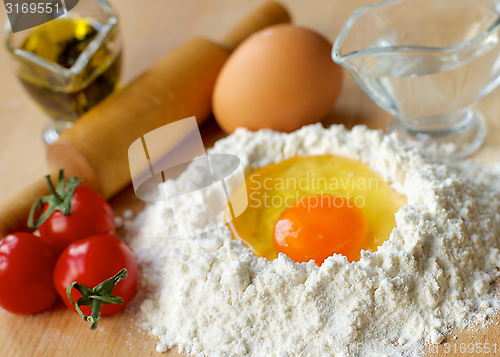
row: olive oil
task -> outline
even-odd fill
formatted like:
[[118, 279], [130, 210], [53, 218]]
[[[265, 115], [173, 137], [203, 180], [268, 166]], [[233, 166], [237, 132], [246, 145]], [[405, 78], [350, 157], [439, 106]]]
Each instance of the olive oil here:
[[[101, 101], [113, 91], [117, 85], [120, 71], [121, 53], [115, 50], [117, 31], [113, 32], [108, 35], [93, 54], [89, 56], [89, 46], [99, 33], [101, 24], [91, 19], [78, 17], [58, 18], [40, 26], [27, 37], [21, 46], [22, 50], [33, 53], [38, 57], [49, 62], [51, 68], [55, 68], [58, 75], [44, 66], [33, 62], [25, 61], [20, 67], [18, 74], [23, 85], [36, 102], [54, 119], [70, 122], [75, 120]], [[79, 61], [80, 56], [86, 57]]]

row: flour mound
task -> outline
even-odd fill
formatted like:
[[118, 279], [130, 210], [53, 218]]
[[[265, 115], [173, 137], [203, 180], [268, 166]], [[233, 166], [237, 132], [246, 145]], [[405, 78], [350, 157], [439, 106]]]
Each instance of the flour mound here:
[[[224, 226], [188, 239], [179, 239], [169, 202], [159, 202], [149, 205], [129, 228], [131, 246], [142, 269], [141, 289], [147, 295], [141, 309], [153, 332], [160, 339], [159, 352], [178, 345], [181, 350], [195, 355], [224, 356], [381, 356], [419, 355], [425, 342], [439, 343], [450, 329], [473, 318], [484, 320], [493, 313], [498, 303], [492, 297], [490, 285], [499, 276], [500, 256], [500, 169], [485, 169], [469, 162], [447, 165], [424, 158], [417, 151], [404, 147], [396, 138], [360, 126], [348, 131], [342, 125], [324, 129], [318, 124], [287, 134], [264, 130], [253, 132], [241, 129], [217, 143], [209, 153], [229, 153], [239, 157], [247, 175], [251, 170], [298, 156], [335, 154], [362, 161], [376, 171], [399, 192], [408, 196], [407, 204], [396, 213], [396, 227], [376, 253], [363, 252], [359, 262], [350, 263], [341, 255], [330, 256], [320, 268], [313, 263], [295, 263], [282, 254], [274, 261], [256, 257], [240, 242], [232, 240], [230, 231]], [[193, 231], [209, 223], [206, 203], [201, 196], [196, 202], [184, 202], [186, 214], [192, 216]], [[188, 168], [181, 181], [191, 176]]]

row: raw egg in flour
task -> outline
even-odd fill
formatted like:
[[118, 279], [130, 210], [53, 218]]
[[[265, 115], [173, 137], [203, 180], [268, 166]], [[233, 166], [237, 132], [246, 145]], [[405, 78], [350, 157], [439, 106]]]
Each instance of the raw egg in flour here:
[[241, 239], [258, 255], [274, 260], [280, 251], [296, 262], [304, 262], [313, 259], [319, 266], [328, 257], [334, 254], [343, 254], [351, 261], [359, 260], [361, 250], [374, 251], [387, 239], [395, 226], [395, 212], [406, 203], [406, 197], [395, 192], [381, 176], [366, 165], [358, 161], [331, 155], [320, 156], [296, 157], [256, 170], [246, 177], [246, 187], [248, 198], [248, 207], [240, 216], [228, 223], [235, 239]]
[[367, 225], [365, 216], [359, 207], [346, 197], [338, 195], [317, 195], [305, 197], [285, 209], [276, 222], [273, 232], [273, 243], [276, 251], [284, 253], [295, 262], [306, 262], [312, 259], [320, 266], [326, 258], [336, 253], [345, 255], [351, 261], [356, 259], [366, 232]]

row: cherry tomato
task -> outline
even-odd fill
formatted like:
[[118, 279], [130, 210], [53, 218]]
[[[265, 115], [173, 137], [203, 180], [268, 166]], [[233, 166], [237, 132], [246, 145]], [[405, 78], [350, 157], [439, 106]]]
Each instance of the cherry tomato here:
[[[128, 276], [119, 282], [113, 290], [112, 295], [123, 298], [123, 304], [119, 305], [114, 304], [104, 305], [101, 311], [103, 315], [115, 313], [122, 310], [135, 294], [137, 286], [138, 274], [138, 267], [130, 248], [123, 242], [109, 235], [96, 235], [70, 244], [60, 256], [54, 271], [54, 283], [59, 294], [70, 309], [75, 309], [66, 295], [67, 288], [75, 281], [88, 287], [93, 288], [112, 277], [125, 267], [128, 272]], [[70, 293], [75, 303], [82, 295], [74, 287]], [[82, 306], [81, 311], [89, 317], [91, 310], [88, 306]]]
[[[92, 189], [80, 184], [74, 191], [71, 201], [71, 211], [69, 215], [65, 216], [63, 212], [57, 210], [51, 214], [47, 220], [38, 227], [42, 240], [52, 248], [54, 252], [58, 255], [70, 244], [74, 242], [95, 235], [104, 234], [115, 235], [115, 230], [114, 215], [111, 207], [108, 202]], [[44, 203], [42, 214], [47, 210], [48, 205]]]
[[5, 237], [0, 243], [0, 305], [6, 310], [18, 314], [31, 314], [45, 310], [53, 305], [58, 298], [58, 294], [53, 283], [52, 277], [57, 258], [45, 244], [37, 237], [28, 233], [15, 233]]

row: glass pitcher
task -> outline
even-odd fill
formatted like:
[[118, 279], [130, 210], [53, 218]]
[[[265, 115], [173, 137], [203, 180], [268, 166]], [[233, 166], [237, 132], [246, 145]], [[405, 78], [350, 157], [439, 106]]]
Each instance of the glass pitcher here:
[[348, 69], [362, 89], [380, 106], [395, 117], [388, 130], [397, 132], [408, 144], [416, 146], [428, 146], [448, 143], [446, 154], [455, 157], [467, 156], [479, 148], [485, 139], [486, 127], [484, 117], [475, 107], [478, 100], [493, 90], [500, 83], [500, 60], [498, 55], [500, 50], [500, 0], [393, 0], [364, 7], [354, 12], [344, 26], [332, 49], [332, 59]]

